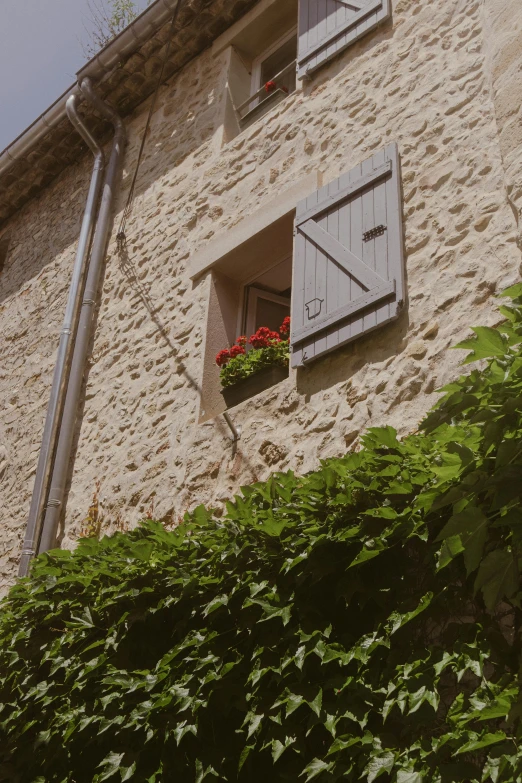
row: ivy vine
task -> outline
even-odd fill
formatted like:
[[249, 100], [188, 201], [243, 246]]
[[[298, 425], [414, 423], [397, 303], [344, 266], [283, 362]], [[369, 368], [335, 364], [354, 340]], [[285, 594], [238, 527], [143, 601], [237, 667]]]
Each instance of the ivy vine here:
[[131, 533], [81, 542], [76, 552], [57, 551], [38, 558], [31, 577], [18, 583], [0, 607], [0, 780], [12, 783], [95, 783], [120, 781], [200, 783], [208, 781], [331, 783], [336, 780], [393, 783], [514, 783], [522, 780], [521, 610], [522, 508], [522, 283], [506, 292], [513, 302], [501, 310], [507, 321], [496, 328], [477, 328], [475, 336], [458, 347], [471, 349], [469, 361], [483, 360], [478, 368], [449, 386], [418, 432], [400, 441], [392, 427], [369, 430], [360, 451], [322, 463], [320, 470], [300, 478], [288, 472], [243, 489], [222, 518], [200, 506], [181, 525], [170, 532], [151, 520]]

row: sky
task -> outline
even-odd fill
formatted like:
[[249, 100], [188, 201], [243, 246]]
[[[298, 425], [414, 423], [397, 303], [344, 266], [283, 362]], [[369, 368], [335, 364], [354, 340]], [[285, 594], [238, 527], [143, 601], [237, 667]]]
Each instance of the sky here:
[[[75, 73], [88, 60], [81, 47], [89, 38], [89, 15], [88, 0], [0, 0], [0, 152], [4, 149], [59, 97], [70, 86], [75, 82]], [[147, 6], [146, 0], [134, 0], [139, 12]]]

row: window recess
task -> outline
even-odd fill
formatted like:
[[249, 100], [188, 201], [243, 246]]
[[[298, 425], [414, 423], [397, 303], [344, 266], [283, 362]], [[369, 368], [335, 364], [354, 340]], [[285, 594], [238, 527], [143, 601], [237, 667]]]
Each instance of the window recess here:
[[270, 47], [253, 61], [251, 73], [251, 95], [236, 108], [241, 127], [245, 127], [296, 90], [297, 27], [296, 27]]
[[262, 325], [276, 332], [290, 312], [291, 300], [294, 218], [296, 205], [302, 195], [316, 189], [322, 182], [320, 172], [314, 172], [296, 183], [288, 190], [267, 203], [229, 231], [225, 232], [206, 244], [191, 259], [190, 277], [195, 280], [206, 274], [209, 289], [205, 343], [202, 360], [202, 394], [200, 410], [200, 422], [205, 421], [216, 416], [225, 410], [216, 358], [219, 351], [232, 346], [240, 335], [250, 336]]
[[224, 142], [228, 141], [296, 90], [298, 0], [261, 0], [250, 12], [221, 36], [213, 45], [214, 56], [226, 53], [227, 65], [226, 104], [224, 118]]

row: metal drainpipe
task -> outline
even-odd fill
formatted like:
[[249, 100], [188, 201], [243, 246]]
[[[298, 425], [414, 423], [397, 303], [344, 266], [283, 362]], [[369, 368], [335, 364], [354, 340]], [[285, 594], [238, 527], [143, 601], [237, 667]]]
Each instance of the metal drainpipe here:
[[47, 505], [40, 544], [39, 553], [47, 551], [56, 546], [56, 537], [64, 500], [67, 480], [72, 459], [72, 448], [88, 352], [90, 345], [94, 315], [111, 225], [113, 208], [114, 192], [121, 166], [126, 138], [124, 125], [117, 112], [94, 93], [90, 78], [84, 78], [80, 85], [83, 95], [100, 114], [111, 121], [115, 130], [112, 148], [102, 193], [102, 199], [92, 246], [91, 257], [84, 293], [70, 375]]
[[72, 94], [66, 102], [66, 111], [70, 121], [84, 140], [94, 155], [94, 164], [80, 234], [61, 334], [39, 458], [19, 570], [20, 578], [28, 574], [31, 560], [34, 556], [38, 547], [44, 509], [57, 437], [71, 361], [75, 330], [77, 322], [82, 289], [102, 183], [105, 163], [103, 152], [77, 113], [77, 96]]

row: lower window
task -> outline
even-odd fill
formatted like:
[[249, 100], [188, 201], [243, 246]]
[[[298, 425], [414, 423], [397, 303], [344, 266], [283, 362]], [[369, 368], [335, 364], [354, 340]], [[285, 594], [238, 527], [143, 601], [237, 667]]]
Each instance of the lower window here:
[[[291, 252], [271, 264], [251, 271], [247, 278], [249, 261], [257, 266], [254, 259], [246, 256], [235, 267], [235, 273], [242, 269], [241, 280], [233, 279], [216, 270], [212, 271], [203, 380], [203, 388], [200, 421], [204, 421], [284, 380], [289, 375], [289, 322], [291, 303], [292, 259]], [[292, 235], [290, 229], [285, 234], [284, 244], [291, 250]]]

